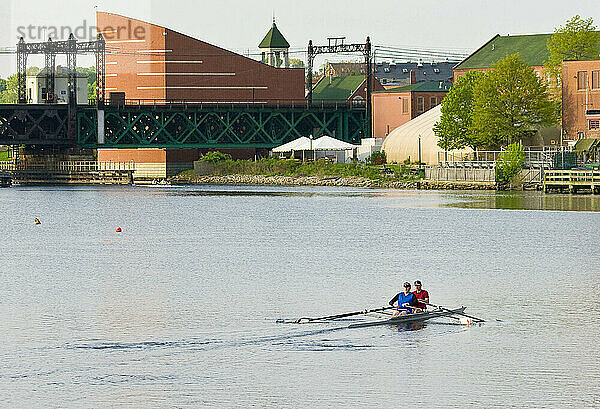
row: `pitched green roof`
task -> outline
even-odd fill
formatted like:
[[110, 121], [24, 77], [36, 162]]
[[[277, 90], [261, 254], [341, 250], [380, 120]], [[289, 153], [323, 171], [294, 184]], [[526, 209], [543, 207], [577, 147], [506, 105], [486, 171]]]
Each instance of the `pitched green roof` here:
[[356, 90], [363, 82], [365, 79], [365, 75], [348, 75], [350, 76], [337, 77], [333, 77], [330, 84], [330, 77], [323, 77], [315, 86], [313, 90], [313, 100], [335, 100], [346, 101]]
[[440, 92], [449, 91], [453, 84], [449, 82], [443, 82], [440, 88], [440, 81], [424, 81], [426, 82], [421, 82], [404, 86], [397, 87], [391, 88], [381, 91], [375, 91], [379, 93], [392, 92], [436, 92]]
[[290, 46], [286, 39], [284, 37], [276, 26], [274, 21], [272, 27], [263, 39], [259, 45], [259, 48], [289, 48]]
[[553, 34], [534, 34], [532, 35], [526, 35], [504, 36], [497, 35], [468, 57], [453, 69], [463, 69], [490, 68], [498, 61], [508, 55], [519, 53], [521, 59], [531, 66], [542, 66], [548, 57], [547, 41]]

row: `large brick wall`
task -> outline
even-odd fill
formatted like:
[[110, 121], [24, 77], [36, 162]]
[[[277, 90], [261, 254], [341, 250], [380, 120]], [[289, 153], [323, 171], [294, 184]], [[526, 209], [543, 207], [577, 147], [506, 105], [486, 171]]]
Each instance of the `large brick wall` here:
[[[378, 138], [383, 138], [396, 128], [406, 123], [415, 118], [419, 115], [440, 104], [447, 91], [424, 92], [413, 91], [403, 92], [395, 92], [389, 91], [374, 93], [372, 97], [373, 123], [372, 136]], [[423, 98], [423, 111], [419, 112], [417, 108], [419, 98]], [[435, 98], [435, 104], [432, 103], [432, 98]]]
[[97, 12], [97, 25], [106, 38], [107, 53], [106, 78], [107, 95], [111, 92], [125, 92], [127, 99], [137, 99], [147, 102], [181, 101], [226, 102], [304, 102], [304, 68], [276, 68], [237, 54], [166, 28], [138, 20], [110, 13]]
[[[594, 129], [590, 130], [588, 119], [586, 119], [586, 111], [591, 110], [600, 110], [600, 84], [592, 84], [592, 72], [598, 72], [600, 77], [600, 60], [592, 61], [563, 61], [561, 78], [562, 80], [562, 106], [563, 114], [562, 118], [563, 138], [569, 140], [575, 140], [581, 137], [585, 138], [592, 137], [600, 137], [600, 132]], [[582, 89], [578, 89], [578, 72], [587, 72], [587, 85]]]

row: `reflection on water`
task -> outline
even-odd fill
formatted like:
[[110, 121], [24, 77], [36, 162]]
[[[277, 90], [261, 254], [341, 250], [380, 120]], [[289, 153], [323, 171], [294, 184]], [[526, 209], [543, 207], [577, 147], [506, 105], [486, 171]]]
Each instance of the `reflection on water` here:
[[527, 210], [548, 210], [571, 211], [600, 211], [600, 196], [589, 194], [585, 195], [579, 194], [556, 194], [539, 192], [535, 191], [499, 192], [472, 192], [459, 194], [461, 201], [448, 205], [454, 207], [488, 209]]

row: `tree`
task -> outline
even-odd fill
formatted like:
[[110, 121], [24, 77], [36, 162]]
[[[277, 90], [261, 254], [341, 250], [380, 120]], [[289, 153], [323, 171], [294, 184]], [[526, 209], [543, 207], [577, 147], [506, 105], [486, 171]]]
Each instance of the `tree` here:
[[6, 88], [0, 94], [0, 103], [9, 104], [17, 103], [18, 95], [18, 87], [17, 74], [12, 74], [14, 75], [10, 75], [6, 81]]
[[6, 90], [7, 86], [7, 81], [4, 79], [0, 78], [0, 93]]
[[465, 76], [459, 78], [443, 99], [441, 105], [441, 120], [434, 125], [434, 130], [435, 134], [438, 138], [438, 145], [445, 150], [461, 149], [467, 146], [474, 148], [478, 145], [476, 136], [471, 133], [471, 129], [473, 105], [473, 90], [476, 83], [483, 78], [484, 73], [476, 71], [468, 71]]
[[560, 26], [556, 28], [554, 33], [547, 41], [547, 47], [549, 52], [549, 56], [546, 65], [556, 77], [559, 73], [563, 60], [594, 60], [600, 58], [599, 54], [600, 32], [596, 31], [592, 18], [582, 19], [578, 14], [566, 22], [565, 26]]
[[294, 58], [290, 58], [289, 61], [290, 67], [295, 68], [304, 68], [304, 62], [300, 59]]
[[555, 125], [558, 120], [558, 113], [555, 102], [550, 99], [547, 84], [538, 77], [532, 68], [520, 59], [519, 54], [512, 54], [497, 62], [492, 70], [487, 73], [474, 87], [473, 115], [471, 128], [471, 132], [477, 136], [479, 145], [494, 149], [517, 142], [530, 135], [541, 127]]
[[513, 182], [522, 169], [525, 159], [525, 155], [522, 147], [520, 143], [516, 142], [507, 146], [507, 149], [500, 154], [496, 163], [496, 177], [497, 181], [505, 184]]

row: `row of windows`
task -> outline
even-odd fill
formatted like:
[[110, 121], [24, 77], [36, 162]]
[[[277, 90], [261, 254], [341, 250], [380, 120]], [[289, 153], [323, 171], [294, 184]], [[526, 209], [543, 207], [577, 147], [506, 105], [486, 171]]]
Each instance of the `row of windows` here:
[[[421, 96], [417, 98], [417, 103], [416, 112], [419, 114], [425, 112], [425, 98]], [[405, 114], [409, 113], [409, 98], [402, 98], [402, 113]], [[438, 97], [430, 97], [430, 104], [429, 109], [430, 109], [438, 105]]]
[[[588, 71], [579, 71], [577, 74], [577, 90], [584, 90], [588, 89], [589, 84], [588, 79]], [[591, 89], [600, 89], [600, 71], [592, 71], [591, 82]]]
[[599, 130], [600, 128], [600, 120], [596, 119], [597, 120], [589, 120], [589, 130]]

